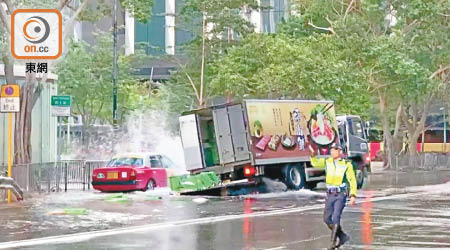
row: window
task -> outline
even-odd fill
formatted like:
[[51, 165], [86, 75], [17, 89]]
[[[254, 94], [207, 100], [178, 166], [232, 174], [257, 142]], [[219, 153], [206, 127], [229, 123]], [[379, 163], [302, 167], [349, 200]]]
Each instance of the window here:
[[152, 168], [163, 168], [163, 166], [160, 160], [160, 157], [158, 156], [150, 156], [151, 169]]
[[347, 142], [346, 141], [347, 137], [346, 128], [344, 124], [343, 125], [339, 125], [338, 127], [338, 131], [342, 146], [343, 145]]
[[349, 119], [349, 126], [350, 134], [351, 134], [358, 137], [363, 138], [364, 138], [364, 133], [362, 125], [360, 120], [354, 119]]
[[120, 158], [112, 159], [107, 165], [108, 167], [127, 166], [143, 166], [143, 160], [142, 158], [128, 157], [122, 157], [124, 158]]
[[261, 14], [262, 18], [261, 23], [261, 29], [263, 33], [274, 33], [277, 31], [278, 25], [282, 22], [283, 18], [285, 20], [288, 18], [289, 8], [288, 6], [290, 5], [288, 0], [261, 0], [260, 5], [262, 8]]
[[135, 22], [135, 43], [136, 49], [140, 49], [145, 50], [147, 55], [165, 55], [165, 48], [166, 38], [165, 34], [166, 22], [166, 18], [164, 14], [166, 9], [166, 1], [155, 1], [152, 10], [152, 18], [146, 23], [140, 23], [137, 19]]
[[164, 156], [161, 156], [161, 161], [164, 167], [167, 168], [173, 168], [175, 165], [170, 159]]

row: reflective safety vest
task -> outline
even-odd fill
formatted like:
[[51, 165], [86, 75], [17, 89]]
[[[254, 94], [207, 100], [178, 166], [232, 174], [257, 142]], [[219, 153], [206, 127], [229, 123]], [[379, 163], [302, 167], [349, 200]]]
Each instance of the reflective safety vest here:
[[350, 192], [349, 192], [351, 196], [356, 196], [357, 190], [357, 186], [355, 173], [352, 166], [351, 162], [347, 161], [348, 160], [340, 159], [335, 161], [332, 157], [326, 158], [321, 158], [311, 157], [311, 163], [314, 168], [318, 168], [325, 169], [326, 173], [326, 184], [329, 185], [338, 187], [344, 185], [347, 181], [350, 185]]

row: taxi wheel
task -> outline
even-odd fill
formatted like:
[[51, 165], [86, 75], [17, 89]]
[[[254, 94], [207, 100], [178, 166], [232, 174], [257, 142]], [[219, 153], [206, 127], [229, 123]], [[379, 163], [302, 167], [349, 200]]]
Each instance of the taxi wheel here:
[[154, 190], [154, 189], [156, 186], [156, 184], [154, 180], [153, 179], [149, 179], [148, 184], [147, 182], [146, 190]]

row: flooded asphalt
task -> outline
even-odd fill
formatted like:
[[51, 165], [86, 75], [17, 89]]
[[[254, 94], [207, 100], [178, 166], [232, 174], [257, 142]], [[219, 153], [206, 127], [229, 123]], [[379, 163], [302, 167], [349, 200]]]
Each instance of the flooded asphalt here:
[[[0, 204], [0, 249], [129, 249], [133, 248], [158, 249], [327, 249], [330, 232], [322, 221], [322, 211], [325, 198], [324, 191], [319, 184], [319, 189], [263, 194], [254, 194], [236, 197], [192, 197], [178, 196], [165, 189], [146, 192], [137, 192], [122, 194], [106, 194], [93, 191], [44, 194], [38, 195], [19, 203], [9, 204]], [[450, 171], [436, 171], [405, 173], [392, 171], [371, 174], [363, 189], [358, 192], [357, 206], [345, 208], [343, 218], [343, 227], [351, 237], [351, 241], [340, 249], [450, 249]]]

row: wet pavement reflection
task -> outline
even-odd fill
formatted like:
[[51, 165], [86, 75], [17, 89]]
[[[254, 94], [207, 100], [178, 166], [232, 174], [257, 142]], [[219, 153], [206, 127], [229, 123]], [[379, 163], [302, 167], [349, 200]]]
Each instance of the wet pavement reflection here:
[[[234, 197], [206, 197], [202, 202], [194, 201], [195, 197], [174, 196], [169, 190], [160, 190], [152, 192], [137, 192], [125, 194], [126, 200], [119, 202], [106, 201], [110, 195], [96, 192], [77, 192], [44, 194], [20, 203], [0, 205], [0, 249], [6, 242], [19, 241], [18, 249], [127, 249], [138, 247], [157, 249], [325, 249], [329, 239], [329, 231], [322, 221], [322, 205], [325, 199], [324, 192], [319, 186], [317, 190], [290, 191], [282, 193], [256, 194]], [[343, 217], [343, 227], [352, 237], [350, 243], [341, 249], [417, 249], [450, 248], [450, 182], [450, 171], [404, 173], [392, 171], [370, 175], [365, 187], [359, 191], [357, 207], [346, 207]], [[74, 234], [76, 235], [65, 242], [50, 241], [44, 244], [25, 246], [19, 244], [23, 240]], [[87, 215], [60, 215], [54, 212], [66, 208], [87, 208]], [[75, 237], [83, 232], [93, 232], [91, 238]], [[131, 233], [126, 228], [144, 227]], [[119, 229], [119, 231], [103, 236], [99, 232], [110, 232]]]

